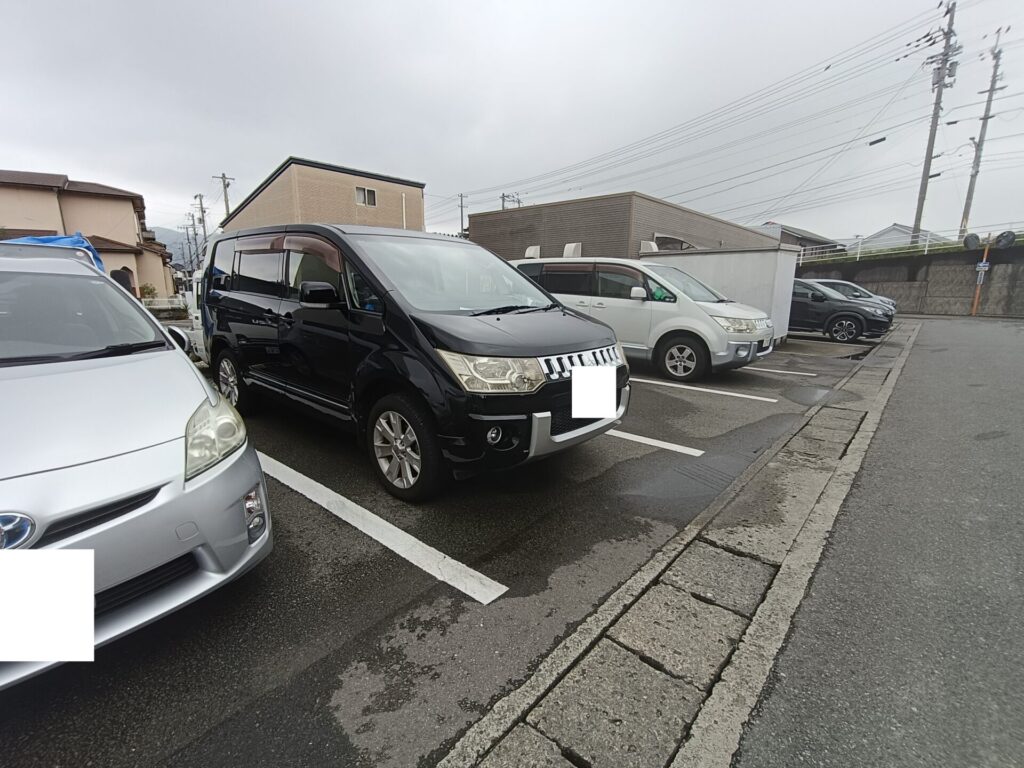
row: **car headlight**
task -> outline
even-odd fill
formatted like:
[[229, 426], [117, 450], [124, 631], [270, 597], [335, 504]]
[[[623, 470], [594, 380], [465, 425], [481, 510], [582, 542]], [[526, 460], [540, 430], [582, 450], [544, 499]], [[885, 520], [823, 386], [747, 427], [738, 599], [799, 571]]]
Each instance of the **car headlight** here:
[[439, 355], [465, 390], [476, 393], [527, 393], [535, 391], [544, 383], [545, 378], [539, 362], [534, 358], [487, 357], [466, 355], [441, 350], [437, 350]]
[[711, 317], [728, 332], [735, 333], [752, 333], [755, 329], [755, 324], [753, 320], [712, 315]]
[[243, 421], [235, 409], [225, 398], [218, 396], [217, 401], [211, 405], [206, 399], [189, 419], [186, 429], [186, 454], [185, 477], [187, 481], [218, 463], [242, 445], [246, 438], [246, 430]]
[[875, 308], [870, 308], [870, 311], [874, 314], [880, 316], [885, 316], [885, 312], [883, 310]]

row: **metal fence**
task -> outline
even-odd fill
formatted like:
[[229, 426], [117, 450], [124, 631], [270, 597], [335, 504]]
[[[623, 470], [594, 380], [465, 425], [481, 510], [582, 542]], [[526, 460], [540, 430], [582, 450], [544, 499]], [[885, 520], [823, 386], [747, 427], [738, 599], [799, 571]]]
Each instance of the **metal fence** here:
[[[925, 255], [936, 252], [964, 250], [959, 230], [935, 231], [920, 231], [918, 242], [912, 243], [910, 233], [895, 233], [884, 238], [864, 237], [841, 241], [836, 244], [804, 248], [798, 257], [798, 264], [846, 260], [856, 260], [904, 255]], [[1024, 222], [1016, 222], [973, 227], [969, 230], [982, 235], [982, 243], [989, 234], [993, 237], [999, 233], [1008, 230], [1017, 232], [1019, 241], [1024, 233]]]

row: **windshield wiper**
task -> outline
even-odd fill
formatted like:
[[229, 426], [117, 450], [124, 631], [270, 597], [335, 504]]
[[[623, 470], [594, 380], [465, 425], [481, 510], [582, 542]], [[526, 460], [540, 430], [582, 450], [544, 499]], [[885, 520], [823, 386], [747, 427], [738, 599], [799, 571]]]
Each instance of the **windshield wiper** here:
[[68, 356], [66, 359], [73, 359], [77, 360], [119, 356], [133, 354], [137, 352], [167, 347], [166, 341], [161, 340], [154, 340], [146, 342], [135, 342], [109, 345], [103, 348], [89, 351]]
[[556, 303], [552, 303], [547, 305], [538, 307], [532, 307], [524, 309], [517, 311], [518, 314], [523, 314], [533, 312], [547, 311], [553, 309], [558, 308], [560, 305]]
[[0, 367], [28, 364], [33, 364], [60, 361], [68, 359], [66, 355], [29, 355], [23, 356], [0, 358]]
[[509, 313], [517, 310], [528, 309], [532, 308], [528, 305], [506, 305], [508, 306], [503, 306], [479, 311], [471, 313], [471, 316], [492, 315]]
[[716, 303], [735, 303], [734, 300], [729, 299], [725, 298], [719, 298]]

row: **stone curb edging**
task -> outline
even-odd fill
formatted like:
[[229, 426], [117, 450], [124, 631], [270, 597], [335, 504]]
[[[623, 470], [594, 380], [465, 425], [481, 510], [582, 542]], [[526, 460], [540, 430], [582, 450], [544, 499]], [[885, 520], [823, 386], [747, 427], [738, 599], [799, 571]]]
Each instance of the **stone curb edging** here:
[[779, 652], [788, 635], [792, 619], [803, 598], [838, 513], [856, 477], [887, 404], [920, 330], [917, 324], [856, 432], [846, 452], [821, 494], [783, 562], [771, 587], [717, 683], [690, 728], [689, 735], [669, 768], [728, 768], [740, 743], [743, 727], [757, 703]]

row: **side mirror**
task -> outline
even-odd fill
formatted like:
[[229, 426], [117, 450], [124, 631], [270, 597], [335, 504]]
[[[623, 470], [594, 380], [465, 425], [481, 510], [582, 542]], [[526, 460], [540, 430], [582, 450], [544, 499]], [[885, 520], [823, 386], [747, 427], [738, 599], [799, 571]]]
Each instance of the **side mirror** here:
[[338, 306], [341, 302], [337, 289], [331, 283], [312, 281], [302, 281], [299, 289], [301, 306], [307, 308], [329, 308]]
[[819, 292], [811, 292], [811, 300], [815, 302], [822, 302], [826, 301], [826, 296]]
[[167, 326], [167, 331], [177, 345], [187, 354], [191, 351], [191, 342], [187, 334], [181, 329], [175, 326]]
[[640, 286], [633, 286], [630, 290], [630, 299], [639, 300], [644, 301], [648, 299], [648, 295], [646, 289]]

